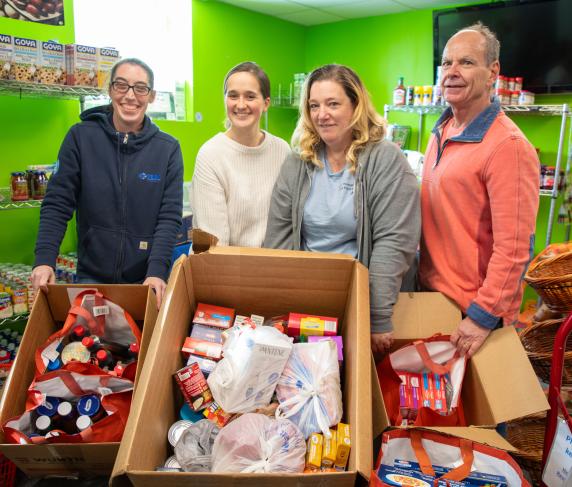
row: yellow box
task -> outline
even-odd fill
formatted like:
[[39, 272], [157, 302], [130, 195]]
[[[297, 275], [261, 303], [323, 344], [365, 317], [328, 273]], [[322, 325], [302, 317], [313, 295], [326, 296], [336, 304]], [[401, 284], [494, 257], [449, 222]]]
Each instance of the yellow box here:
[[345, 470], [348, 460], [351, 448], [350, 429], [349, 424], [339, 423], [337, 427], [336, 444], [336, 459], [334, 463], [334, 467], [339, 470]]
[[324, 442], [322, 454], [322, 459], [321, 464], [322, 468], [329, 468], [333, 467], [336, 459], [337, 445], [337, 431], [330, 429], [331, 437], [330, 439], [324, 437]]
[[324, 443], [323, 435], [318, 433], [312, 433], [307, 442], [306, 467], [312, 469], [319, 469], [321, 466], [323, 443]]

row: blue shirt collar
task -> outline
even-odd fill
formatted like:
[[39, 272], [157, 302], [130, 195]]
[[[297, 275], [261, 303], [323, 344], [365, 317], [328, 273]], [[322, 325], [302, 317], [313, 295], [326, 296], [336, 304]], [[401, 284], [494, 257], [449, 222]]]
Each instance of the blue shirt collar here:
[[[497, 116], [501, 109], [499, 100], [495, 98], [495, 100], [476, 117], [464, 130], [461, 134], [451, 138], [451, 140], [463, 142], [481, 142], [490, 127]], [[444, 123], [450, 119], [453, 115], [451, 107], [448, 107], [443, 113], [436, 123], [432, 131], [433, 134], [439, 136], [439, 130]]]

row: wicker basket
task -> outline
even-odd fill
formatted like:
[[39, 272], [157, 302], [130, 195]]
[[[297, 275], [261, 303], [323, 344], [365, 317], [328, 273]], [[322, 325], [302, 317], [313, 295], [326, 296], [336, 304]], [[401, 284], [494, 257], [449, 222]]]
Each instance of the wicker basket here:
[[544, 257], [545, 252], [541, 252], [531, 263], [525, 275], [525, 279], [528, 284], [533, 287], [545, 304], [552, 310], [567, 313], [572, 311], [572, 252], [567, 252], [549, 257]]
[[523, 469], [527, 470], [531, 477], [534, 485], [540, 485], [542, 474], [542, 458], [544, 442], [546, 417], [546, 411], [514, 420], [507, 423], [507, 440], [519, 450], [511, 454]]
[[[548, 320], [536, 323], [524, 329], [520, 334], [520, 338], [537, 376], [547, 383], [550, 381], [550, 374], [555, 336], [564, 319], [557, 320]], [[564, 363], [562, 381], [562, 386], [568, 388], [572, 388], [572, 349], [564, 352]]]

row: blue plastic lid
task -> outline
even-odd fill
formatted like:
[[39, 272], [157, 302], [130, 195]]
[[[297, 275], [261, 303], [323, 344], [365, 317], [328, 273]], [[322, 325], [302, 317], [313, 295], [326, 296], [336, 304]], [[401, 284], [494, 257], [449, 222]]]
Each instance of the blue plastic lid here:
[[52, 361], [49, 361], [47, 367], [47, 371], [52, 371], [60, 369], [62, 367], [62, 363], [59, 357], [56, 359]]
[[77, 404], [77, 409], [79, 414], [82, 415], [92, 416], [96, 414], [99, 410], [101, 405], [101, 401], [97, 395], [85, 395], [80, 398]]
[[44, 401], [44, 403], [36, 408], [36, 412], [38, 415], [53, 416], [56, 414], [58, 405], [59, 405], [60, 401], [58, 397], [47, 396]]

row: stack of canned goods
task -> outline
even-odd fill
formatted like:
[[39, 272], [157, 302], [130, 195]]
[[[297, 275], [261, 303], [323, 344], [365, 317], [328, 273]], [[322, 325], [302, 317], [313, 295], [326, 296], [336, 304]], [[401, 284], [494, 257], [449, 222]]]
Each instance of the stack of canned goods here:
[[19, 331], [8, 328], [0, 329], [0, 364], [6, 364], [10, 363], [14, 360], [19, 348], [22, 337], [21, 333]]
[[23, 314], [28, 312], [33, 302], [33, 296], [30, 279], [32, 267], [24, 264], [0, 263], [0, 318], [9, 318], [15, 315]]
[[72, 284], [77, 282], [77, 276], [76, 272], [77, 268], [77, 253], [67, 253], [69, 254], [59, 255], [56, 261], [56, 282], [61, 283], [67, 283]]
[[534, 93], [522, 89], [523, 87], [523, 77], [508, 77], [503, 75], [499, 75], [495, 84], [495, 93], [501, 104], [512, 105], [534, 105], [535, 97]]

